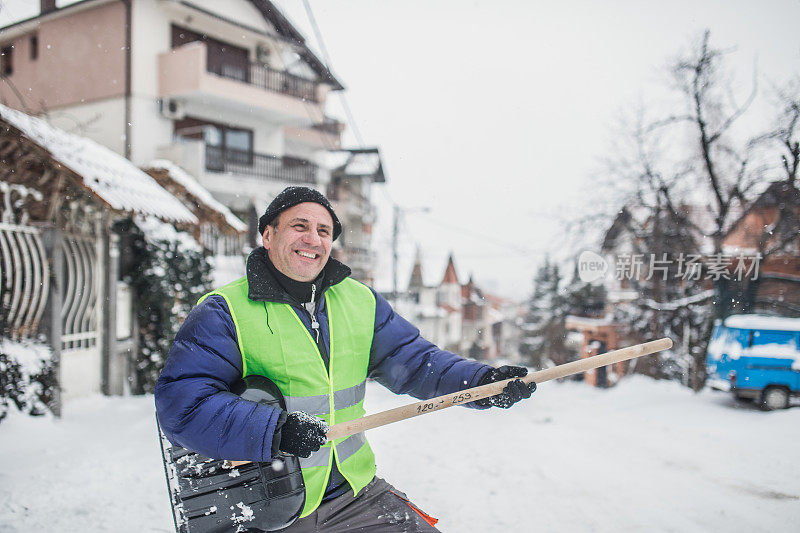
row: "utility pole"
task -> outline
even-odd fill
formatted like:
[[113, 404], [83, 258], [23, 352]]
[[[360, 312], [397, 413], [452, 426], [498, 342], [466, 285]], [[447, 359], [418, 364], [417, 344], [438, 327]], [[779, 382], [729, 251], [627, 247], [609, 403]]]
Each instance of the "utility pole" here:
[[393, 304], [396, 304], [398, 296], [398, 245], [399, 223], [399, 219], [401, 212], [400, 206], [394, 203], [393, 208], [393, 237], [392, 241], [393, 259], [392, 265], [393, 285], [393, 290], [392, 294]]

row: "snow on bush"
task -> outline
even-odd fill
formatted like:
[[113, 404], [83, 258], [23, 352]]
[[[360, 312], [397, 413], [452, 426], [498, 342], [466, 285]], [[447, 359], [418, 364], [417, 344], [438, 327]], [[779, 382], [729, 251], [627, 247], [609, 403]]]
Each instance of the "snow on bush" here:
[[135, 312], [138, 324], [139, 355], [135, 367], [136, 376], [133, 387], [135, 393], [152, 392], [179, 327], [200, 296], [209, 290], [211, 285], [211, 266], [202, 248], [192, 236], [152, 217], [138, 217], [126, 222], [117, 229], [127, 236], [127, 245], [131, 247], [133, 262], [127, 265], [123, 273], [124, 280], [133, 288], [135, 296]]
[[56, 382], [51, 350], [48, 346], [29, 340], [17, 342], [0, 337], [0, 422], [4, 419], [13, 407], [22, 412], [35, 416], [44, 415], [48, 410], [52, 400]]

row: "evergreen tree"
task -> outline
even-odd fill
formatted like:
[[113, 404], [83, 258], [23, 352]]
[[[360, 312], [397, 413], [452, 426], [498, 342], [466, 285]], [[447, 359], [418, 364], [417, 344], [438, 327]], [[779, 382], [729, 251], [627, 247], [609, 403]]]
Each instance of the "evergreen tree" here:
[[561, 291], [561, 277], [558, 266], [546, 258], [544, 263], [538, 269], [533, 282], [533, 291], [528, 301], [528, 308], [522, 326], [523, 333], [521, 339], [520, 352], [530, 365], [539, 368], [543, 368], [552, 362], [557, 364], [567, 354], [564, 347], [565, 331], [565, 322], [567, 314], [566, 300]]
[[578, 272], [578, 266], [576, 261], [571, 280], [565, 290], [566, 307], [570, 315], [586, 317], [600, 318], [604, 316], [606, 312], [606, 302], [607, 292], [604, 285], [584, 282], [580, 279]]
[[537, 368], [563, 364], [576, 359], [578, 354], [568, 348], [566, 341], [566, 320], [569, 315], [600, 317], [605, 313], [606, 293], [605, 287], [580, 281], [576, 268], [569, 283], [564, 286], [558, 265], [551, 263], [548, 258], [538, 269], [533, 283], [534, 287], [528, 302], [528, 308], [522, 324], [523, 332], [520, 345], [520, 352], [529, 364]]

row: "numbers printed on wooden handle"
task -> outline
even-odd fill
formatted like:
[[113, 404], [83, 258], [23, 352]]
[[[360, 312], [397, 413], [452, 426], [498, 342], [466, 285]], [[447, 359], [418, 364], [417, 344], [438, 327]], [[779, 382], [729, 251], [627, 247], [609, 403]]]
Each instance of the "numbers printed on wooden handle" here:
[[473, 397], [469, 392], [465, 392], [454, 395], [450, 398], [449, 402], [444, 399], [441, 399], [437, 402], [429, 402], [417, 405], [417, 413], [423, 413], [439, 409], [443, 407], [447, 407], [467, 402], [472, 401]]

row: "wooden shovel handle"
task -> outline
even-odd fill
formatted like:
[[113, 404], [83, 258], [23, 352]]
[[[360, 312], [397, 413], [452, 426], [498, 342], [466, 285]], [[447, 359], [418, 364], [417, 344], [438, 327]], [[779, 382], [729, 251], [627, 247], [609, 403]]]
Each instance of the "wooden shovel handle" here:
[[[464, 390], [373, 414], [348, 422], [332, 425], [326, 435], [328, 441], [345, 437], [388, 424], [447, 408], [500, 394], [505, 386], [517, 377]], [[668, 337], [608, 352], [532, 373], [520, 379], [525, 383], [536, 382], [537, 384], [587, 371], [593, 369], [655, 353], [673, 347], [673, 342]], [[232, 466], [244, 464], [250, 461], [233, 461]]]
[[[370, 415], [351, 421], [330, 426], [327, 436], [328, 441], [348, 436], [367, 430], [442, 409], [496, 395], [500, 393], [507, 384], [517, 378], [513, 378], [460, 391]], [[667, 337], [657, 340], [612, 351], [599, 355], [571, 362], [551, 368], [531, 373], [521, 379], [526, 383], [534, 382], [539, 383], [575, 374], [596, 368], [658, 352], [672, 347], [672, 340]]]

